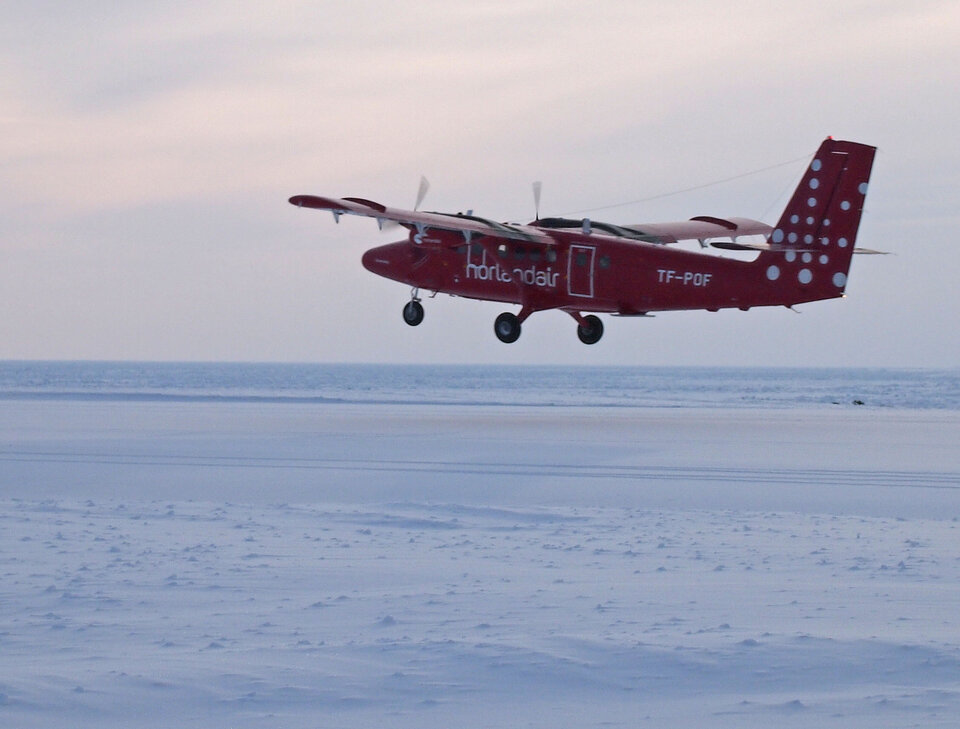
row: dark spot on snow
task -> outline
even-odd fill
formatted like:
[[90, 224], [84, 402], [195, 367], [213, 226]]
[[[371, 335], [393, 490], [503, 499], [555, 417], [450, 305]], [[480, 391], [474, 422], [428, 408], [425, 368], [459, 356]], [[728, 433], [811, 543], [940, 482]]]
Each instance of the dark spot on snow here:
[[797, 711], [804, 710], [807, 708], [798, 698], [780, 705], [778, 708], [785, 711]]

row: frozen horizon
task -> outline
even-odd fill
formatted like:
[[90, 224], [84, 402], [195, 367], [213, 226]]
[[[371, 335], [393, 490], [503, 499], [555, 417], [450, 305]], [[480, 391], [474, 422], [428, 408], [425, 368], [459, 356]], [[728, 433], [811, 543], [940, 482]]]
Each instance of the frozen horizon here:
[[[807, 374], [770, 388], [747, 373], [661, 372], [622, 380], [620, 405], [589, 403], [614, 401], [610, 382], [600, 379], [559, 405], [542, 399], [581, 373], [539, 368], [485, 374], [482, 369], [390, 368], [126, 367], [61, 365], [29, 368], [0, 386], [0, 570], [4, 610], [0, 620], [0, 722], [21, 727], [260, 727], [586, 726], [853, 727], [952, 726], [960, 706], [960, 564], [955, 555], [960, 514], [960, 408], [926, 406], [945, 382], [924, 373]], [[885, 405], [853, 405], [853, 392], [885, 398]], [[654, 382], [664, 382], [658, 405], [644, 405]], [[829, 394], [845, 392], [844, 404], [832, 405]]]

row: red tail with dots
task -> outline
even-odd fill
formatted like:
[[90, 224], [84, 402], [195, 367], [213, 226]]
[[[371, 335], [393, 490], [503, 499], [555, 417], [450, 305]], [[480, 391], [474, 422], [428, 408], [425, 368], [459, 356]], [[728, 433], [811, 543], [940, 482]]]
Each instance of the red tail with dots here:
[[843, 296], [876, 149], [871, 146], [829, 138], [822, 143], [768, 240], [771, 250], [761, 255], [757, 262], [769, 282], [774, 282], [786, 296], [787, 304], [791, 304]]

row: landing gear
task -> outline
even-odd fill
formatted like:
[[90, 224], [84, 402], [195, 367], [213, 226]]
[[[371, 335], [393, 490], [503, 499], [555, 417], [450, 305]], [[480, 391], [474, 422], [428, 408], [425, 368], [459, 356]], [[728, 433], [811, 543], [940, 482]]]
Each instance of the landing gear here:
[[403, 318], [406, 324], [410, 326], [417, 326], [424, 320], [424, 311], [423, 307], [418, 299], [414, 298], [405, 305], [402, 312]]
[[498, 316], [495, 322], [494, 329], [496, 335], [499, 340], [505, 343], [513, 343], [518, 339], [521, 333], [521, 323], [517, 316], [509, 312], [504, 312]]
[[[522, 310], [519, 316], [509, 312], [504, 312], [497, 317], [494, 326], [494, 330], [498, 339], [505, 343], [513, 343], [520, 337], [522, 321], [532, 312]], [[602, 337], [604, 329], [602, 321], [595, 315], [582, 316], [579, 312], [567, 311], [578, 322], [577, 333], [581, 342], [590, 345], [597, 343]]]
[[600, 340], [603, 334], [603, 325], [601, 320], [597, 317], [593, 315], [588, 315], [583, 318], [583, 322], [578, 324], [577, 333], [581, 342], [589, 345], [594, 344]]

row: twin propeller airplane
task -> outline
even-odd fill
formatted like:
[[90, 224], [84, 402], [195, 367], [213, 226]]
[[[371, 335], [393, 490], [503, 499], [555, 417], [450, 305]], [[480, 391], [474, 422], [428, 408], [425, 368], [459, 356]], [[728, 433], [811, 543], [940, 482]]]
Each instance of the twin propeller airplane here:
[[[617, 226], [585, 219], [539, 218], [526, 225], [497, 222], [469, 214], [417, 211], [426, 187], [422, 187], [415, 210], [394, 209], [362, 198], [327, 198], [300, 194], [289, 199], [292, 205], [331, 211], [336, 221], [344, 214], [375, 218], [382, 229], [384, 222], [396, 222], [410, 232], [406, 239], [367, 250], [361, 261], [369, 271], [412, 287], [411, 299], [403, 308], [404, 322], [415, 327], [425, 317], [419, 290], [520, 305], [519, 313], [505, 312], [496, 317], [494, 333], [504, 343], [518, 340], [523, 322], [534, 312], [556, 309], [566, 312], [577, 322], [577, 334], [584, 344], [595, 344], [603, 335], [603, 325], [596, 313], [641, 317], [657, 311], [785, 306], [844, 296], [852, 254], [878, 252], [854, 247], [876, 148], [828, 137], [819, 148], [775, 227], [752, 219], [699, 216], [683, 222]], [[671, 246], [686, 239], [721, 249], [760, 252], [750, 262]]]

